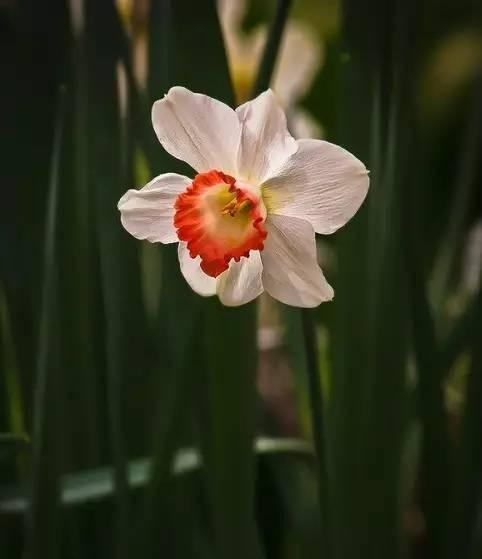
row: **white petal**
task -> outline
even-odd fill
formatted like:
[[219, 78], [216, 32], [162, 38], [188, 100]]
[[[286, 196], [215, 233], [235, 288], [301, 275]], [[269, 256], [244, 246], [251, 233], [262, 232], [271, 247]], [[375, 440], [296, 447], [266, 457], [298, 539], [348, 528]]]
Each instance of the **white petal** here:
[[309, 89], [317, 72], [323, 61], [323, 48], [318, 39], [307, 26], [292, 21], [286, 28], [280, 48], [279, 58], [274, 77], [273, 86], [274, 90], [285, 107], [291, 106], [304, 96]]
[[164, 98], [155, 102], [152, 109], [152, 120], [154, 129], [165, 150], [175, 157], [186, 162], [198, 172], [204, 172], [215, 169], [236, 176], [236, 164], [241, 132], [241, 126], [234, 110], [223, 103], [205, 95], [194, 93], [182, 87], [172, 87]]
[[317, 262], [315, 236], [312, 226], [306, 221], [300, 219], [281, 216], [269, 216], [266, 225], [268, 233], [265, 243], [265, 247], [261, 254], [263, 269], [262, 281], [265, 289], [271, 296], [285, 304], [301, 307], [314, 307], [325, 301], [331, 300], [334, 295], [333, 289], [327, 282]]
[[121, 214], [121, 221], [124, 227], [130, 234], [139, 239], [146, 239], [151, 242], [173, 243], [179, 240], [173, 222], [175, 198], [183, 192], [192, 181], [187, 177], [172, 173], [167, 173], [156, 177], [140, 190], [132, 189], [127, 191], [117, 204]]
[[286, 163], [277, 175], [263, 185], [263, 196], [269, 213], [302, 218], [310, 222], [317, 233], [331, 234], [341, 227], [357, 212], [367, 193], [369, 184], [368, 172], [362, 162], [341, 147], [321, 140], [298, 140], [299, 149]]
[[249, 302], [256, 298], [263, 292], [263, 288], [261, 279], [262, 269], [262, 264], [259, 251], [251, 251], [248, 258], [244, 257], [238, 262], [232, 261], [228, 270], [222, 274], [218, 279], [217, 290], [218, 295], [222, 303], [227, 306], [238, 306]]
[[253, 100], [241, 105], [236, 111], [242, 124], [242, 135], [239, 153], [238, 166], [241, 178], [248, 182], [255, 185], [265, 181], [297, 150], [297, 143], [289, 133], [284, 112], [272, 91], [268, 90]]
[[200, 266], [201, 257], [191, 258], [185, 242], [180, 242], [178, 246], [178, 254], [181, 271], [185, 279], [193, 290], [200, 295], [205, 296], [213, 296], [216, 292], [216, 279], [209, 276], [203, 272]]

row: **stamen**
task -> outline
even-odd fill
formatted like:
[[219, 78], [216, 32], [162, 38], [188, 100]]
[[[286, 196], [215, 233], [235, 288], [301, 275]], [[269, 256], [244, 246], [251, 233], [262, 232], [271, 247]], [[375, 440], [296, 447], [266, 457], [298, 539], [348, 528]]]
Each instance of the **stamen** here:
[[229, 214], [231, 217], [235, 217], [238, 213], [244, 210], [249, 208], [252, 204], [249, 200], [243, 200], [239, 201], [236, 197], [232, 201], [227, 204], [223, 209], [221, 213], [225, 215]]

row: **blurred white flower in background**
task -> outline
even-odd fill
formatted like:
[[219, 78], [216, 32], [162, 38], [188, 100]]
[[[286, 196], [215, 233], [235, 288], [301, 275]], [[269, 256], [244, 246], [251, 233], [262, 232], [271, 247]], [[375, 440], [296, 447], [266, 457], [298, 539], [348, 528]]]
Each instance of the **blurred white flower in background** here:
[[[322, 138], [322, 128], [308, 112], [296, 105], [305, 96], [322, 64], [324, 52], [319, 40], [307, 25], [290, 20], [285, 30], [273, 79], [272, 87], [288, 115], [291, 132], [295, 138]], [[248, 100], [252, 90], [267, 37], [267, 26], [261, 25], [246, 33], [242, 28], [242, 22], [247, 6], [246, 0], [218, 0], [219, 15], [224, 37], [230, 71], [238, 103], [242, 103]]]
[[448, 110], [452, 109], [454, 104], [467, 87], [477, 76], [482, 65], [482, 38], [478, 29], [463, 29], [443, 36], [434, 47], [426, 60], [424, 70], [421, 74], [421, 89], [419, 99], [423, 113], [432, 119], [442, 118]]
[[134, 73], [137, 83], [142, 88], [146, 87], [147, 78], [148, 52], [147, 30], [148, 24], [150, 4], [149, 0], [115, 0], [118, 12], [126, 30], [131, 37], [132, 49], [132, 61]]

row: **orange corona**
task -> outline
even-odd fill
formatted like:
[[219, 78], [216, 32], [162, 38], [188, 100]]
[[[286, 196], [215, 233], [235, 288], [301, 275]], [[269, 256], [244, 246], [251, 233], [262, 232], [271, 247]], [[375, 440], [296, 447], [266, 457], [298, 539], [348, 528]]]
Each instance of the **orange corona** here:
[[178, 196], [175, 203], [174, 223], [180, 240], [185, 241], [192, 259], [200, 255], [202, 270], [211, 277], [216, 277], [228, 269], [231, 260], [239, 261], [242, 256], [248, 257], [251, 250], [262, 250], [267, 233], [264, 224], [266, 213], [262, 199], [246, 186], [237, 184], [236, 179], [217, 170], [213, 170], [205, 173], [198, 174], [186, 191]]

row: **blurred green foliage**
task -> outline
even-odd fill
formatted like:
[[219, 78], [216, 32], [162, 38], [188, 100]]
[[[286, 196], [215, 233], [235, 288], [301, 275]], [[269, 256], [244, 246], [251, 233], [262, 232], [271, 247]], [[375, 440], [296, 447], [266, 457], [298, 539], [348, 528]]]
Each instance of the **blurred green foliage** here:
[[[287, 22], [298, 20], [310, 27], [325, 58], [308, 93], [299, 102], [323, 127], [325, 138], [345, 146], [368, 165], [372, 186], [362, 210], [341, 233], [320, 240], [320, 258], [337, 294], [334, 301], [302, 315], [298, 309], [272, 307], [268, 322], [284, 332], [284, 342], [273, 349], [257, 348], [257, 305], [228, 310], [214, 300], [201, 300], [184, 284], [172, 246], [143, 247], [121, 228], [116, 203], [127, 188], [161, 172], [185, 170], [161, 149], [150, 126], [150, 105], [173, 85], [183, 85], [233, 104], [234, 95], [214, 0], [150, 0], [119, 11], [112, 0], [53, 0], [47, 5], [35, 0], [0, 1], [0, 98], [3, 201], [0, 225], [0, 548], [4, 558], [109, 557], [244, 558], [481, 558], [482, 554], [482, 299], [480, 284], [480, 240], [472, 233], [482, 217], [482, 8], [471, 0], [274, 1], [251, 2], [241, 21], [244, 31], [266, 24], [271, 30], [256, 89], [268, 87]], [[273, 367], [268, 388], [282, 393], [281, 410], [272, 406], [260, 379]], [[294, 413], [296, 440], [281, 418]], [[287, 369], [296, 394], [283, 384]]]

